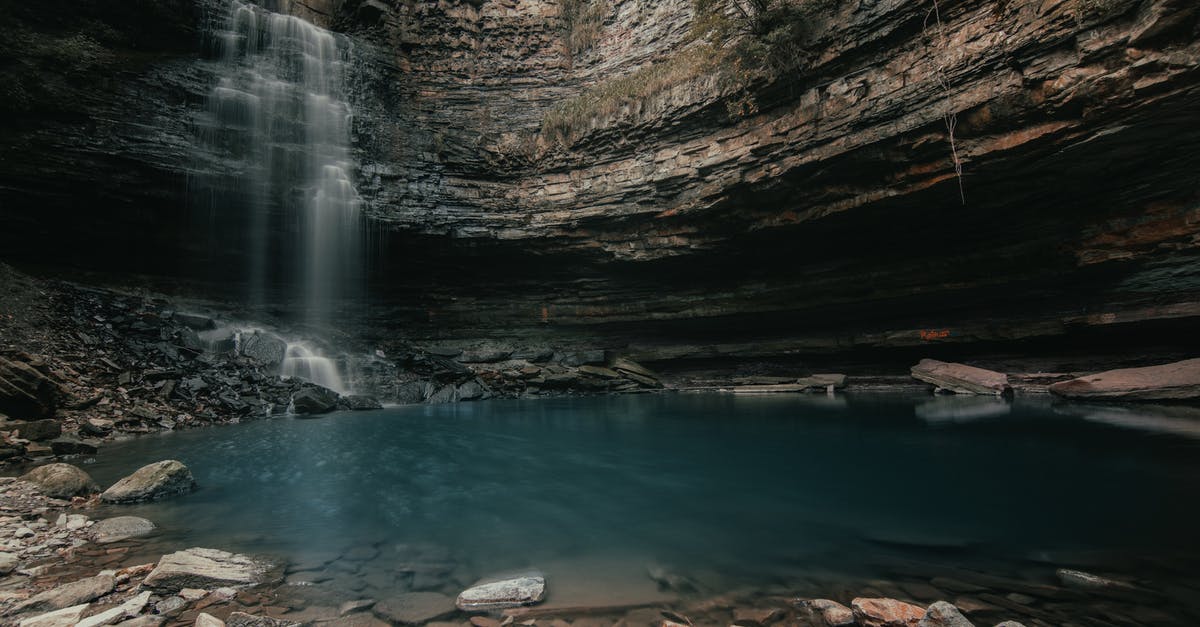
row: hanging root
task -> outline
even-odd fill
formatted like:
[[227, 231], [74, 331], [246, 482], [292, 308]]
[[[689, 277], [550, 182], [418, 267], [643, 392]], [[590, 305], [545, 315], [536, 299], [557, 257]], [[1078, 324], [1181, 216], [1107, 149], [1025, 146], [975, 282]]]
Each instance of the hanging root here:
[[[963, 181], [963, 165], [957, 149], [955, 134], [957, 123], [957, 114], [953, 106], [952, 95], [946, 73], [947, 66], [943, 57], [939, 57], [931, 48], [931, 55], [937, 64], [935, 76], [939, 86], [945, 94], [945, 109], [943, 117], [947, 131], [955, 173], [958, 182], [961, 202], [965, 206], [965, 189]], [[946, 50], [949, 46], [940, 14], [940, 8], [937, 0], [932, 0], [932, 7], [927, 14], [923, 27], [928, 35], [931, 16], [936, 24], [937, 34], [937, 47]]]

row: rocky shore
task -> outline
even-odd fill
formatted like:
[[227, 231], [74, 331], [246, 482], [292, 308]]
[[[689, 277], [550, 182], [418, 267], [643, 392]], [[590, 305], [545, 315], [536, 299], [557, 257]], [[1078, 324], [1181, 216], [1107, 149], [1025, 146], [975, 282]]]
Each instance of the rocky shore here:
[[[657, 597], [577, 606], [554, 601], [555, 579], [536, 571], [492, 577], [465, 584], [444, 574], [456, 570], [449, 556], [418, 547], [369, 545], [297, 558], [241, 555], [214, 548], [185, 547], [146, 561], [156, 529], [152, 521], [126, 516], [96, 517], [99, 502], [124, 502], [112, 497], [135, 484], [142, 500], [168, 499], [195, 486], [189, 472], [175, 461], [151, 464], [101, 492], [81, 469], [58, 463], [56, 471], [0, 480], [0, 624], [34, 627], [125, 625], [138, 626], [338, 626], [429, 625], [435, 627], [687, 627], [704, 625], [850, 627], [931, 627], [1089, 625], [1175, 625], [1187, 621], [1155, 607], [1160, 594], [1138, 583], [1060, 567], [1053, 582], [1015, 579], [966, 570], [929, 571], [914, 562], [892, 564], [893, 579], [856, 581], [809, 578], [756, 590], [712, 591], [686, 575], [651, 566], [644, 574], [660, 588]], [[389, 568], [425, 578], [405, 585], [377, 587], [366, 562], [381, 559], [395, 560]], [[446, 591], [458, 588], [457, 599]]]

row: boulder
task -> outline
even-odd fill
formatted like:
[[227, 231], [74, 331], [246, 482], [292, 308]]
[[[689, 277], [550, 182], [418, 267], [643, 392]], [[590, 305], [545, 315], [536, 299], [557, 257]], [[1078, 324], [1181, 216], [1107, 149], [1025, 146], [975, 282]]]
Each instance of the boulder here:
[[830, 627], [847, 627], [855, 624], [856, 620], [851, 609], [837, 602], [826, 599], [816, 599], [804, 603], [807, 607], [820, 614], [826, 625]]
[[242, 355], [252, 358], [266, 366], [271, 367], [281, 365], [287, 353], [287, 342], [277, 336], [264, 332], [258, 331], [251, 334], [242, 334], [240, 343], [239, 351]]
[[521, 576], [478, 584], [462, 592], [458, 597], [456, 603], [457, 607], [465, 611], [485, 611], [531, 605], [543, 601], [545, 597], [545, 580], [541, 574], [530, 574]]
[[383, 408], [382, 404], [376, 399], [372, 397], [363, 395], [349, 395], [341, 397], [339, 404], [346, 409], [354, 411], [374, 410]]
[[924, 359], [911, 368], [911, 375], [918, 380], [929, 383], [951, 392], [963, 394], [982, 394], [999, 395], [1010, 394], [1012, 390], [1005, 374], [957, 363], [951, 363], [930, 359]]
[[1023, 624], [1015, 621], [1004, 621], [994, 626], [996, 627], [1026, 627]]
[[410, 592], [399, 594], [387, 599], [378, 602], [373, 610], [382, 617], [393, 622], [407, 625], [422, 624], [443, 616], [451, 614], [456, 610], [454, 600], [446, 595], [432, 592]]
[[72, 465], [63, 463], [54, 463], [38, 467], [20, 477], [21, 480], [34, 484], [42, 494], [53, 498], [64, 499], [69, 499], [74, 496], [86, 496], [99, 491], [99, 487], [86, 472]]
[[892, 599], [884, 598], [857, 598], [852, 601], [851, 606], [855, 618], [861, 627], [916, 627], [925, 615], [925, 610], [917, 606]]
[[6, 575], [15, 570], [20, 565], [20, 560], [18, 556], [14, 554], [5, 552], [0, 552], [0, 575]]
[[18, 623], [19, 627], [74, 627], [80, 620], [89, 605], [85, 603], [65, 608], [23, 620]]
[[13, 421], [4, 425], [4, 430], [16, 430], [18, 437], [33, 441], [42, 441], [54, 439], [62, 435], [62, 422], [54, 419], [44, 419], [31, 421]]
[[81, 604], [86, 604], [113, 591], [116, 585], [115, 577], [108, 574], [101, 574], [58, 586], [38, 594], [20, 603], [14, 607], [11, 613], [43, 612], [62, 609]]
[[0, 358], [0, 413], [16, 418], [47, 418], [52, 416], [57, 406], [58, 396], [58, 388], [51, 380], [32, 366], [26, 363]]
[[115, 542], [152, 533], [156, 529], [156, 525], [151, 521], [143, 518], [132, 516], [120, 516], [101, 520], [91, 528], [92, 540], [99, 544], [103, 544]]
[[146, 578], [142, 585], [161, 594], [174, 594], [185, 588], [213, 588], [229, 586], [247, 586], [259, 583], [270, 566], [246, 556], [213, 549], [192, 548], [163, 556], [154, 569]]
[[310, 386], [297, 391], [292, 398], [292, 409], [295, 414], [307, 415], [328, 413], [337, 409], [340, 397], [337, 393], [330, 389], [318, 386]]
[[165, 460], [144, 466], [130, 475], [122, 479], [101, 494], [101, 500], [110, 503], [128, 503], [157, 500], [189, 492], [197, 487], [191, 472], [184, 464], [175, 460]]
[[1142, 401], [1161, 400], [1184, 400], [1200, 398], [1200, 358], [1155, 366], [1112, 370], [1053, 384], [1049, 388], [1050, 392], [1061, 397], [1076, 399], [1096, 399]]
[[925, 616], [918, 622], [918, 627], [974, 627], [973, 623], [966, 619], [956, 606], [944, 601], [939, 601], [930, 605], [926, 610]]

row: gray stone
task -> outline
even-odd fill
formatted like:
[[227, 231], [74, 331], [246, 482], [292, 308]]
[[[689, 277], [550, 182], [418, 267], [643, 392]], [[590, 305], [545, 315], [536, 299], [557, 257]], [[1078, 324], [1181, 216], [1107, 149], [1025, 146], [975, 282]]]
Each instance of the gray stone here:
[[327, 413], [337, 409], [339, 399], [339, 395], [332, 390], [318, 386], [308, 386], [295, 393], [292, 398], [292, 409], [295, 414], [310, 415]]
[[226, 623], [212, 615], [207, 613], [201, 613], [195, 618], [194, 627], [226, 627]]
[[127, 620], [116, 624], [116, 627], [161, 627], [166, 621], [165, 617], [154, 615], [144, 615], [139, 617]]
[[73, 627], [81, 618], [83, 614], [88, 608], [88, 604], [85, 603], [65, 608], [23, 620], [19, 623], [19, 627]]
[[472, 380], [464, 383], [457, 388], [455, 392], [456, 401], [467, 401], [480, 399], [485, 396], [485, 389], [477, 380]]
[[1023, 624], [1015, 621], [1004, 621], [994, 626], [996, 627], [1026, 627]]
[[242, 334], [239, 353], [256, 360], [267, 367], [280, 365], [286, 356], [287, 344], [284, 340], [272, 334], [260, 331], [250, 334]]
[[569, 366], [596, 365], [605, 363], [605, 351], [597, 349], [594, 350], [586, 350], [567, 353], [562, 359], [562, 363]]
[[207, 613], [201, 613], [195, 618], [194, 627], [226, 627], [226, 623], [212, 615]]
[[20, 560], [18, 556], [11, 553], [0, 552], [0, 575], [5, 575], [10, 573], [15, 570], [20, 563]]
[[298, 627], [302, 624], [286, 620], [253, 615], [242, 612], [232, 612], [224, 623], [228, 627]]
[[152, 533], [156, 528], [155, 524], [147, 519], [131, 516], [121, 516], [102, 520], [96, 523], [91, 530], [92, 537], [95, 542], [102, 544], [115, 542]]
[[851, 609], [837, 602], [826, 599], [817, 599], [804, 602], [803, 604], [815, 612], [820, 613], [823, 621], [830, 627], [847, 627], [855, 624], [856, 620]]
[[41, 612], [66, 608], [80, 604], [86, 604], [112, 591], [115, 587], [115, 578], [111, 575], [103, 574], [61, 585], [38, 594], [15, 606], [12, 613]]
[[68, 499], [74, 496], [85, 496], [99, 491], [99, 487], [86, 472], [72, 465], [63, 463], [55, 463], [37, 467], [19, 478], [22, 480], [34, 484], [42, 494], [53, 498]]
[[260, 582], [269, 565], [246, 556], [213, 549], [192, 548], [163, 556], [154, 570], [147, 576], [142, 585], [162, 593], [175, 593], [184, 588], [208, 588], [226, 586], [241, 586], [252, 585]]
[[432, 592], [411, 592], [399, 594], [385, 600], [380, 601], [375, 605], [374, 610], [380, 616], [388, 620], [407, 625], [424, 623], [437, 618], [451, 614], [456, 611], [454, 600], [446, 595]]
[[926, 610], [926, 615], [918, 622], [918, 627], [974, 627], [973, 623], [966, 619], [956, 606], [944, 601], [939, 601], [930, 605]]
[[1001, 395], [1012, 393], [1006, 374], [957, 363], [951, 363], [930, 359], [924, 359], [911, 368], [911, 374], [914, 378], [952, 392], [966, 394]]
[[147, 606], [152, 592], [144, 591], [126, 601], [119, 606], [88, 617], [77, 623], [75, 627], [101, 627], [113, 624], [123, 619], [137, 616]]
[[174, 460], [164, 460], [143, 467], [119, 481], [101, 494], [101, 500], [110, 503], [128, 503], [157, 500], [189, 492], [196, 488], [196, 483], [190, 470], [181, 462]]
[[462, 592], [456, 602], [457, 607], [465, 611], [484, 611], [529, 605], [541, 602], [545, 597], [545, 579], [539, 573], [478, 584]]

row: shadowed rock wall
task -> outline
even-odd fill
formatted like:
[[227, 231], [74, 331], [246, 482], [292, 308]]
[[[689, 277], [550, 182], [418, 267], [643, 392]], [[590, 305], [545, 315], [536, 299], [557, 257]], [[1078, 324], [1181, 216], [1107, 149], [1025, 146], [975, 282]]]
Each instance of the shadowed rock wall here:
[[[839, 2], [814, 25], [809, 61], [784, 77], [752, 87], [757, 113], [731, 119], [721, 83], [705, 75], [604, 112], [564, 143], [538, 132], [553, 107], [648, 64], [664, 62], [687, 47], [691, 2], [611, 0], [589, 47], [569, 49], [559, 3], [549, 0], [411, 1], [349, 0], [291, 7], [352, 36], [357, 56], [356, 148], [361, 167], [359, 186], [378, 230], [368, 335], [425, 339], [513, 336], [628, 350], [646, 360], [815, 359], [820, 356], [990, 351], [997, 354], [1091, 351], [1114, 361], [1150, 359], [1195, 348], [1177, 336], [1200, 312], [1200, 150], [1200, 46], [1196, 5], [1182, 0], [1111, 1], [1100, 14], [1079, 0], [941, 1], [941, 28], [930, 16], [931, 3], [888, 0]], [[0, 137], [7, 163], [0, 177], [0, 219], [11, 256], [39, 259], [46, 247], [86, 260], [135, 231], [140, 243], [109, 261], [123, 270], [185, 273], [189, 221], [179, 217], [188, 170], [186, 121], [208, 88], [196, 47], [184, 45], [196, 23], [183, 20], [171, 44], [125, 56], [126, 42], [84, 82], [48, 99], [73, 103], [70, 114], [32, 108]], [[956, 147], [963, 163], [961, 199], [943, 115], [956, 113]], [[236, 268], [237, 240], [224, 253], [190, 250]], [[22, 16], [32, 29], [55, 33], [32, 7]], [[27, 58], [4, 71], [28, 72]]]

